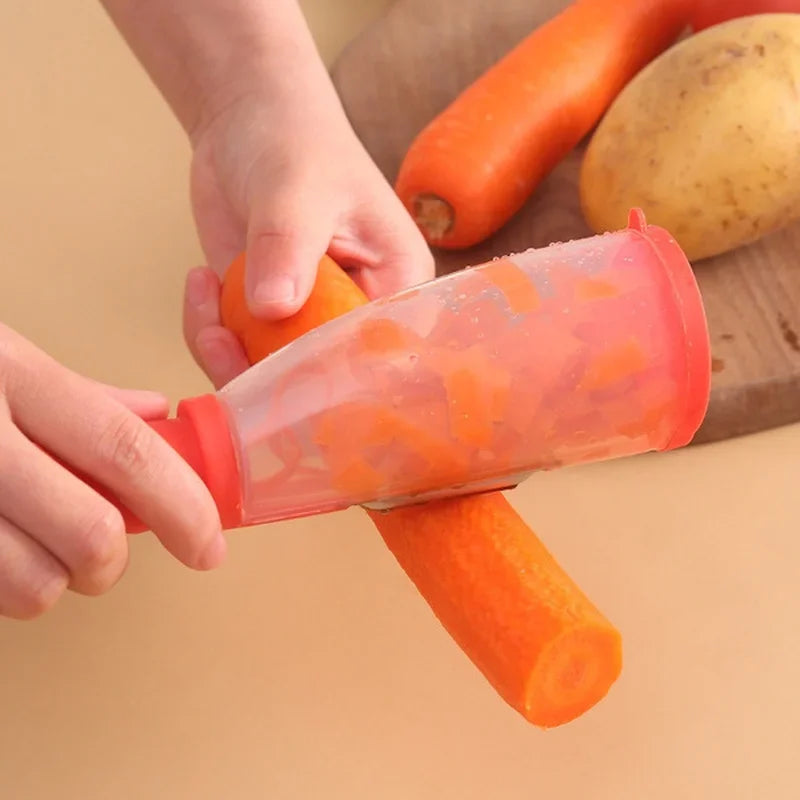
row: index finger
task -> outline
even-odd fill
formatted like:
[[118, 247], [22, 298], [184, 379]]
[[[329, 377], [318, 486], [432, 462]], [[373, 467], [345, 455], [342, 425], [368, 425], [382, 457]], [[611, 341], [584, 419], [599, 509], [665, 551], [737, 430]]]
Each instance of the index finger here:
[[340, 264], [358, 267], [354, 276], [356, 281], [370, 299], [386, 296], [428, 281], [435, 277], [435, 262], [431, 251], [413, 220], [395, 195], [384, 195], [381, 201], [357, 208], [350, 223], [356, 234], [357, 248], [352, 240], [341, 240], [335, 237], [331, 244], [330, 256]]
[[218, 512], [209, 492], [197, 474], [157, 433], [115, 398], [23, 342], [20, 364], [8, 386], [8, 402], [15, 422], [23, 433], [65, 463], [108, 489], [154, 532], [169, 551], [187, 566], [202, 569], [218, 565], [224, 556], [225, 549]]

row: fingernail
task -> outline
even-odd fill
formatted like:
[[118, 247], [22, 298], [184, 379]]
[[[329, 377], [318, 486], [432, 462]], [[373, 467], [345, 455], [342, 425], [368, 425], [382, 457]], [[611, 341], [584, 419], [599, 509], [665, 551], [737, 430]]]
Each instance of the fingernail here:
[[163, 394], [159, 392], [148, 390], [131, 390], [132, 392], [131, 396], [141, 401], [141, 402], [156, 405], [161, 405], [169, 402], [168, 398]]
[[227, 543], [223, 535], [220, 533], [210, 543], [200, 557], [198, 565], [200, 569], [207, 570], [212, 569], [220, 565], [224, 559], [227, 551]]
[[196, 344], [199, 355], [206, 365], [212, 366], [217, 370], [225, 370], [231, 366], [228, 348], [214, 338], [198, 337]]
[[296, 298], [296, 288], [295, 281], [290, 277], [286, 275], [274, 275], [264, 279], [256, 286], [254, 293], [254, 300], [257, 306], [267, 306], [285, 303], [290, 303]]
[[186, 291], [188, 302], [195, 307], [199, 307], [205, 304], [209, 297], [207, 277], [201, 272], [193, 272], [188, 275]]

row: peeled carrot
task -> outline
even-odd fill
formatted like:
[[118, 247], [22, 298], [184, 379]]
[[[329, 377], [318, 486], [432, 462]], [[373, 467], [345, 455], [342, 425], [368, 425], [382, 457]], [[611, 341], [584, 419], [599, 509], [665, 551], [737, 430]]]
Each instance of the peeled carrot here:
[[692, 0], [576, 0], [559, 14], [537, 29], [463, 92], [417, 136], [407, 152], [396, 181], [396, 191], [431, 245], [448, 249], [473, 246], [499, 229], [518, 211], [542, 179], [587, 135], [620, 91], [638, 71], [670, 45], [688, 24]]
[[[536, 726], [551, 727], [563, 724], [588, 711], [605, 696], [621, 671], [621, 635], [574, 584], [501, 493], [490, 493], [369, 514], [389, 548], [442, 624], [506, 702]], [[244, 257], [240, 257], [231, 267], [224, 282], [221, 303], [223, 323], [241, 339], [252, 363], [261, 359], [295, 337], [365, 302], [364, 294], [329, 258], [323, 260], [309, 301], [297, 316], [277, 323], [254, 320], [247, 308], [244, 295]], [[370, 331], [378, 342], [391, 342], [396, 332]], [[342, 479], [363, 479], [347, 474]]]

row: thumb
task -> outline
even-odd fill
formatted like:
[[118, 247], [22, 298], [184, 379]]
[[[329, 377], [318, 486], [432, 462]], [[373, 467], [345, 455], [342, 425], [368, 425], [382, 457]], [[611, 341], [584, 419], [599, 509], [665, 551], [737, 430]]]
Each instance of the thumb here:
[[277, 320], [293, 315], [304, 305], [313, 287], [319, 262], [328, 249], [333, 232], [333, 222], [320, 202], [306, 202], [302, 193], [288, 189], [271, 195], [268, 200], [254, 201], [247, 234], [245, 290], [249, 309], [254, 315], [263, 319]]
[[170, 406], [168, 398], [160, 393], [151, 391], [122, 388], [89, 379], [89, 382], [93, 384], [141, 418], [146, 421], [165, 418], [169, 413]]

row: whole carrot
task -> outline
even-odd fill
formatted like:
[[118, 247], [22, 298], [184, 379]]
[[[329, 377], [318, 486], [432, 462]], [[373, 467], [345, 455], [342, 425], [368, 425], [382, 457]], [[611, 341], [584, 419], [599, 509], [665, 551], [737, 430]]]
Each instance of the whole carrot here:
[[800, 13], [800, 0], [696, 0], [692, 13], [691, 25], [694, 32], [698, 32], [715, 25], [734, 19], [746, 16], [777, 13]]
[[[370, 512], [370, 516], [393, 554], [445, 628], [505, 700], [532, 723], [545, 728], [563, 724], [586, 712], [605, 696], [621, 671], [621, 639], [619, 634], [570, 579], [500, 492], [396, 509], [387, 513]], [[306, 305], [295, 317], [275, 323], [252, 318], [244, 297], [244, 257], [240, 257], [231, 267], [222, 286], [222, 321], [242, 342], [252, 363], [261, 359], [303, 333], [366, 302], [366, 297], [341, 269], [327, 257], [321, 262], [315, 286]]]
[[396, 181], [396, 191], [431, 245], [456, 249], [478, 244], [499, 229], [518, 211], [542, 179], [587, 135], [619, 92], [638, 71], [673, 42], [688, 23], [692, 0], [576, 0], [558, 15], [539, 27], [463, 92], [422, 130], [407, 151]]

